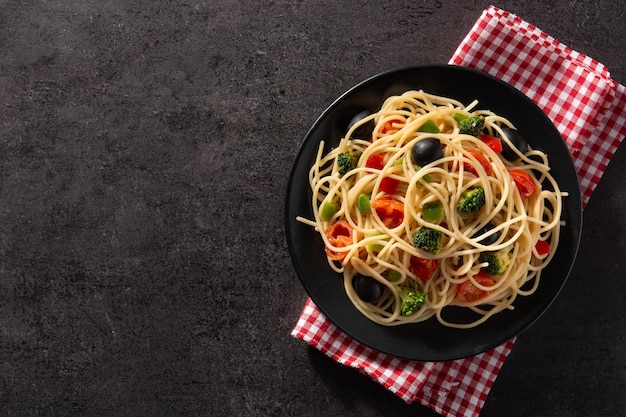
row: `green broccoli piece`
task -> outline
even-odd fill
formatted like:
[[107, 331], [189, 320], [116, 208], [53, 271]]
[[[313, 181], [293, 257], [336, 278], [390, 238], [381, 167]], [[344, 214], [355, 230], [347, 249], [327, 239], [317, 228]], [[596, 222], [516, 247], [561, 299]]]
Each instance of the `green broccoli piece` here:
[[412, 238], [412, 245], [417, 248], [429, 253], [433, 254], [437, 254], [442, 248], [444, 243], [444, 239], [445, 235], [441, 231], [434, 229], [428, 227], [422, 226], [415, 232]]
[[459, 122], [459, 130], [461, 134], [466, 134], [474, 136], [479, 136], [484, 126], [485, 120], [484, 116], [480, 115], [465, 118]]
[[340, 177], [342, 177], [355, 167], [356, 163], [356, 158], [349, 153], [341, 153], [337, 155], [337, 160], [338, 170]]
[[477, 187], [467, 190], [463, 192], [459, 201], [457, 205], [457, 209], [460, 213], [468, 215], [473, 214], [477, 212], [482, 208], [485, 203], [485, 194], [484, 190], [482, 186], [477, 186]]
[[480, 254], [479, 259], [479, 263], [487, 263], [487, 266], [482, 267], [483, 271], [492, 276], [502, 274], [507, 268], [511, 261], [511, 256], [510, 251], [506, 250], [499, 250], [501, 251], [489, 252], [484, 252]]
[[408, 316], [413, 314], [419, 310], [425, 302], [426, 297], [426, 293], [422, 292], [415, 288], [402, 287], [399, 292], [400, 298], [401, 299], [400, 314], [403, 316]]

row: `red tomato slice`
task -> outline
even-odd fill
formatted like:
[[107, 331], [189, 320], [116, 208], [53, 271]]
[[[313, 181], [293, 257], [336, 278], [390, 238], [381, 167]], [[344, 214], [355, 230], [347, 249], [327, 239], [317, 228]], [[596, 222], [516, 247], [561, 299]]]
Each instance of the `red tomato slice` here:
[[501, 140], [497, 137], [484, 134], [482, 134], [480, 138], [482, 142], [483, 142], [491, 149], [495, 152], [497, 153], [501, 153], [503, 149]]
[[[329, 241], [334, 247], [344, 247], [352, 244], [352, 227], [344, 220], [338, 220], [330, 226], [326, 234]], [[326, 246], [325, 250], [328, 257], [333, 260], [341, 260], [345, 258], [348, 252], [337, 252]]]
[[399, 226], [403, 222], [404, 216], [404, 204], [390, 197], [381, 197], [371, 201], [371, 208], [376, 211], [376, 212], [386, 226], [392, 228]]
[[538, 240], [535, 247], [536, 251], [539, 256], [543, 256], [549, 254], [551, 250], [549, 243], [543, 240]]
[[[483, 290], [477, 287], [468, 279], [468, 280], [458, 286], [457, 291], [457, 300], [461, 303], [472, 303], [480, 300], [488, 296], [492, 292]], [[474, 276], [475, 281], [481, 285], [488, 286], [492, 286], [494, 282], [493, 278], [483, 271], [481, 271]]]
[[380, 188], [384, 193], [389, 194], [393, 194], [395, 193], [397, 189], [399, 184], [399, 180], [389, 177], [384, 177], [383, 179], [382, 177]]
[[[485, 172], [488, 176], [492, 175], [493, 169], [491, 165], [484, 155], [477, 151], [471, 150], [467, 152], [475, 159], [476, 159], [483, 168]], [[470, 172], [477, 176], [479, 176], [477, 172], [471, 164], [465, 162], [464, 167], [465, 170]]]
[[399, 126], [397, 125], [402, 125], [406, 123], [406, 119], [402, 117], [398, 116], [397, 116], [386, 121], [384, 125], [380, 128], [380, 133], [384, 135], [394, 133], [398, 131], [403, 126]]
[[372, 155], [367, 159], [366, 163], [366, 167], [369, 168], [381, 170], [384, 166], [384, 159], [382, 155]]
[[533, 178], [529, 172], [522, 170], [510, 170], [509, 172], [517, 187], [520, 193], [522, 198], [525, 199], [531, 196], [536, 192], [538, 188]]
[[419, 279], [423, 281], [427, 281], [431, 279], [436, 271], [439, 265], [438, 261], [435, 259], [427, 259], [414, 256], [411, 256], [410, 261], [409, 267], [409, 271], [416, 275]]

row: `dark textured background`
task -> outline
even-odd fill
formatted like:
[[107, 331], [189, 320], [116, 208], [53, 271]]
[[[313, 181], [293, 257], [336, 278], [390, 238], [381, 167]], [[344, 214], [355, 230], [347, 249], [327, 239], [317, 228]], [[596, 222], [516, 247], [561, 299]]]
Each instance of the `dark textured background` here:
[[[435, 0], [363, 2], [307, 1], [19, 1], [3, 0], [0, 9], [0, 416], [384, 416], [432, 415], [420, 405], [409, 406], [357, 372], [338, 365], [289, 335], [306, 298], [288, 258], [282, 223], [284, 192], [291, 163], [309, 126], [330, 102], [353, 84], [380, 71], [416, 64], [445, 63], [488, 3]], [[586, 209], [583, 241], [574, 272], [560, 297], [538, 323], [521, 336], [489, 396], [482, 416], [613, 416], [626, 414], [626, 331], [624, 213], [626, 182], [623, 173], [626, 151], [619, 150]], [[510, 0], [495, 3], [535, 24], [568, 45], [605, 63], [617, 81], [626, 83], [626, 26], [624, 1], [562, 1], [522, 2]]]

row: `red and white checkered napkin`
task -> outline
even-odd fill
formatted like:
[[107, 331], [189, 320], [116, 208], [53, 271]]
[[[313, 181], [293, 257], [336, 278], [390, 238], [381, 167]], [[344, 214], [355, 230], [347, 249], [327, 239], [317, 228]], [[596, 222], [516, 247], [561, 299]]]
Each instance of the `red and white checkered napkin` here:
[[403, 359], [379, 352], [352, 339], [340, 330], [326, 318], [309, 298], [291, 335], [308, 343], [339, 363], [355, 368], [368, 375], [408, 403], [418, 401], [445, 416], [469, 417], [478, 415], [501, 367], [513, 346], [513, 339], [487, 352], [460, 360], [445, 362], [425, 362]]
[[[611, 79], [608, 70], [600, 63], [571, 49], [515, 15], [491, 6], [482, 14], [450, 60], [450, 64], [466, 66], [489, 73], [511, 84], [531, 98], [550, 117], [568, 145], [578, 171], [584, 206], [614, 153], [626, 134], [626, 88]], [[362, 371], [409, 403], [418, 401], [446, 417], [474, 417], [478, 416], [500, 369], [515, 343], [513, 339], [494, 349], [472, 357], [448, 362], [421, 362], [402, 359], [378, 352], [351, 339], [334, 326], [309, 299], [291, 335], [307, 342], [338, 362]]]

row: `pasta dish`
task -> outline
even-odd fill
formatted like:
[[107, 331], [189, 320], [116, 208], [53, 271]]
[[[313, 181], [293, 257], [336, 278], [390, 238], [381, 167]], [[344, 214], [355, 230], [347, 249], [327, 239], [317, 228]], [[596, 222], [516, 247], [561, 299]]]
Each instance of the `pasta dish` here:
[[[551, 261], [558, 244], [561, 223], [562, 200], [568, 193], [561, 191], [551, 174], [547, 154], [530, 146], [509, 120], [488, 110], [479, 110], [477, 100], [466, 106], [456, 100], [419, 91], [408, 92], [387, 98], [377, 113], [362, 112], [354, 116], [337, 146], [329, 151], [321, 141], [309, 175], [312, 199], [313, 218], [297, 217], [298, 221], [316, 228], [325, 245], [325, 253], [330, 267], [343, 277], [346, 294], [361, 313], [374, 322], [388, 326], [419, 322], [434, 317], [445, 326], [464, 328], [474, 327], [501, 311], [512, 308], [516, 297], [531, 295], [539, 287], [542, 269]], [[463, 321], [448, 312], [459, 308], [473, 310], [472, 320]]]

